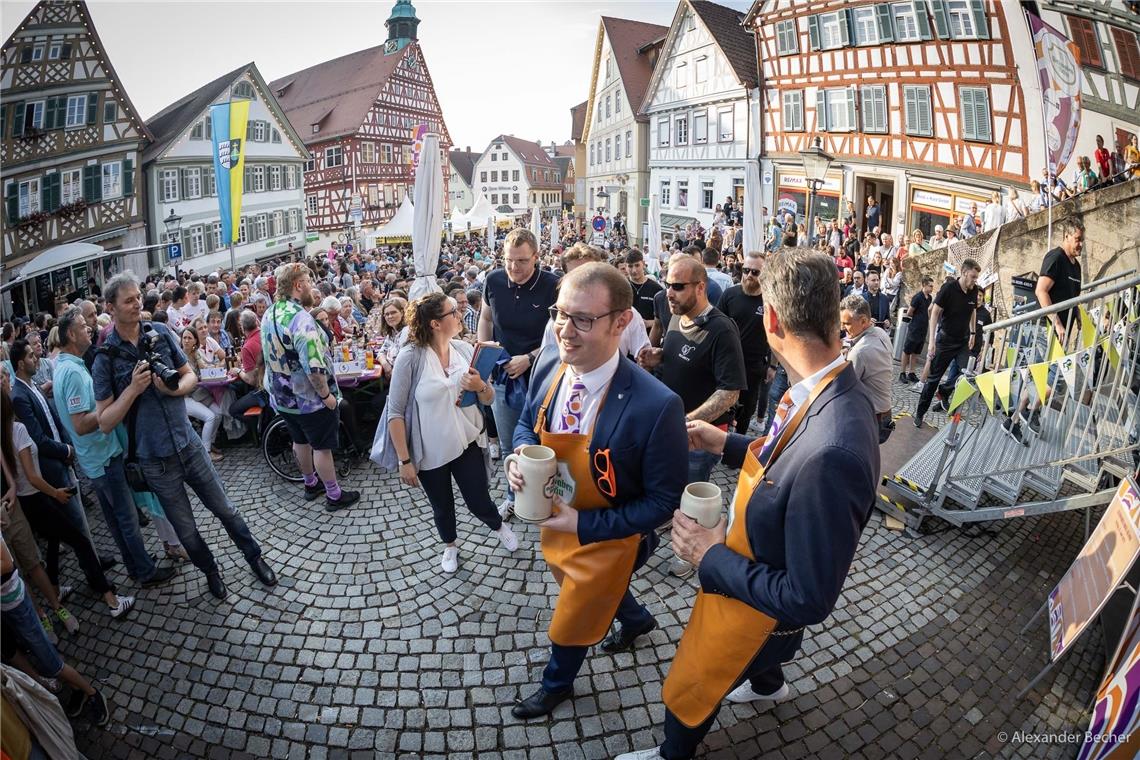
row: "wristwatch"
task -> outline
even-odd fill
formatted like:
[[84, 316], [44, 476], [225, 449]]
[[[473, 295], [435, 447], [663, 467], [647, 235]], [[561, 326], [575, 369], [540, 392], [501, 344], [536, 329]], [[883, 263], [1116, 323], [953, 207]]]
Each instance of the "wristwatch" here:
[[402, 466], [410, 464], [412, 461], [411, 457], [407, 459], [405, 459], [399, 460], [399, 464]]

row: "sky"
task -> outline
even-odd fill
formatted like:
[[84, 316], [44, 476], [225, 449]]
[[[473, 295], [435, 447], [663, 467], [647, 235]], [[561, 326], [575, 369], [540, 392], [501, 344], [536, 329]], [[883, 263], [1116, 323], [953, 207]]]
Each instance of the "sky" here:
[[[493, 137], [505, 133], [536, 141], [563, 143], [570, 139], [570, 108], [587, 99], [592, 62], [600, 15], [670, 25], [677, 3], [652, 0], [586, 0], [494, 2], [475, 0], [412, 0], [421, 21], [418, 35], [454, 146], [482, 151]], [[173, 0], [88, 0], [90, 11], [107, 53], [136, 109], [146, 118], [213, 79], [252, 60], [267, 81], [342, 55], [384, 43], [387, 36], [385, 23], [396, 0], [360, 0], [356, 2], [301, 2], [297, 0], [250, 0], [246, 2], [189, 2]], [[35, 4], [32, 0], [0, 0], [0, 27], [6, 40]], [[752, 3], [747, 0], [720, 0], [723, 4], [745, 12]]]

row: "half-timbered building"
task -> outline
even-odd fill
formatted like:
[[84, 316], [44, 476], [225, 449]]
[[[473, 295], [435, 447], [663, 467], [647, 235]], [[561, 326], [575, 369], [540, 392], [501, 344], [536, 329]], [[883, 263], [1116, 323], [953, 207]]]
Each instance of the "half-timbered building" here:
[[879, 201], [883, 230], [898, 233], [921, 228], [928, 236], [936, 224], [942, 224], [988, 202], [991, 190], [1026, 185], [1034, 168], [1028, 149], [1034, 130], [1028, 121], [1024, 80], [1020, 80], [1011, 27], [1025, 24], [1019, 4], [982, 0], [905, 0], [899, 3], [862, 0], [763, 0], [754, 4], [745, 22], [754, 31], [763, 85], [763, 158], [761, 171], [765, 205], [804, 218], [808, 187], [798, 152], [808, 148], [816, 136], [836, 160], [818, 195], [817, 216], [832, 220], [853, 212], [861, 226], [868, 196]]
[[592, 68], [590, 92], [583, 128], [583, 138], [588, 152], [584, 206], [608, 217], [622, 214], [632, 243], [640, 244], [647, 211], [640, 203], [640, 198], [647, 197], [649, 184], [647, 118], [641, 113], [660, 46], [669, 28], [659, 25], [604, 16], [599, 21]]
[[533, 207], [537, 207], [544, 219], [561, 213], [563, 184], [560, 168], [539, 143], [508, 135], [500, 135], [492, 140], [475, 165], [473, 179], [476, 197], [481, 194], [487, 197], [493, 207], [501, 213], [528, 218]]
[[[140, 155], [150, 136], [117, 76], [84, 2], [38, 2], [7, 40], [2, 49], [0, 136], [0, 179], [4, 187], [2, 268], [4, 283], [18, 277], [20, 269], [39, 254], [62, 243], [91, 242], [109, 251], [140, 248], [146, 241]], [[112, 259], [61, 261], [61, 267], [11, 290], [11, 309], [18, 313], [54, 308], [55, 295], [85, 287], [89, 276], [100, 282], [111, 273]], [[146, 272], [146, 252], [122, 256], [114, 265]]]
[[753, 133], [756, 122], [758, 98], [756, 57], [752, 35], [741, 26], [742, 13], [706, 0], [682, 0], [679, 4], [648, 87], [642, 111], [648, 120], [650, 187], [658, 195], [661, 211], [661, 227], [664, 239], [670, 239], [674, 229], [698, 220], [706, 229], [712, 225], [716, 207], [731, 197], [735, 205], [743, 200], [746, 161], [759, 151]]
[[[255, 64], [249, 63], [216, 79], [161, 110], [146, 123], [155, 141], [143, 153], [151, 243], [181, 242], [181, 265], [203, 274], [230, 264], [229, 247], [222, 244], [221, 216], [215, 178], [210, 106], [220, 102], [247, 100], [250, 106], [243, 150], [245, 157], [241, 218], [234, 239], [234, 261], [237, 266], [306, 249], [302, 168], [309, 154], [273, 96]], [[151, 269], [170, 268], [165, 246], [151, 251]], [[171, 240], [162, 220], [173, 213], [182, 219], [177, 239]]]
[[[387, 223], [414, 184], [413, 156], [417, 130], [422, 126], [440, 136], [441, 164], [446, 166], [451, 141], [418, 38], [419, 21], [410, 0], [397, 0], [387, 23], [389, 37], [384, 44], [322, 63], [272, 81], [269, 86], [312, 155], [305, 169], [306, 229], [318, 233], [318, 245], [326, 245], [341, 238], [352, 224], [354, 198], [360, 211], [361, 233], [351, 233], [357, 240]], [[450, 172], [444, 172], [445, 184]]]

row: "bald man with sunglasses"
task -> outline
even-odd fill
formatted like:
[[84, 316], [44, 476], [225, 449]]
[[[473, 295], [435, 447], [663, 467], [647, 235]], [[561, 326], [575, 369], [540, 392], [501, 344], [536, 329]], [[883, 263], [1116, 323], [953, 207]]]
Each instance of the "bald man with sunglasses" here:
[[[574, 695], [573, 684], [589, 647], [599, 643], [609, 653], [631, 648], [635, 639], [656, 629], [656, 621], [628, 590], [631, 576], [648, 558], [657, 544], [655, 529], [671, 518], [686, 483], [688, 451], [683, 404], [679, 397], [620, 353], [621, 336], [632, 319], [632, 291], [627, 280], [611, 265], [596, 262], [580, 265], [561, 280], [555, 305], [551, 309], [557, 350], [545, 349], [536, 362], [525, 407], [513, 435], [517, 445], [541, 444], [554, 449], [559, 465], [553, 484], [556, 514], [541, 524], [542, 552], [560, 588], [549, 631], [551, 654], [539, 687], [513, 707], [512, 715], [525, 720], [545, 716]], [[508, 481], [515, 492], [526, 484], [513, 462], [508, 468]], [[619, 625], [610, 631], [615, 617]]]

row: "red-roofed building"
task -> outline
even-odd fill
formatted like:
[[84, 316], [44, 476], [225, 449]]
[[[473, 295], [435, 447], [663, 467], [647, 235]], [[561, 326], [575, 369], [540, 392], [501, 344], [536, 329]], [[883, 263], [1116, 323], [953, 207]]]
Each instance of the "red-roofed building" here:
[[563, 171], [540, 144], [510, 135], [499, 135], [491, 141], [474, 168], [472, 189], [476, 198], [481, 194], [487, 197], [492, 206], [504, 213], [529, 216], [530, 208], [537, 206], [545, 218], [562, 211]]
[[[352, 53], [274, 80], [268, 85], [313, 156], [305, 169], [306, 227], [321, 245], [338, 240], [352, 222], [353, 199], [358, 199], [363, 236], [388, 221], [414, 184], [413, 151], [416, 130], [420, 124], [440, 135], [441, 163], [447, 167], [451, 141], [417, 35], [419, 21], [409, 0], [397, 0], [386, 25], [390, 35], [383, 45]], [[446, 186], [449, 172], [443, 172]]]

